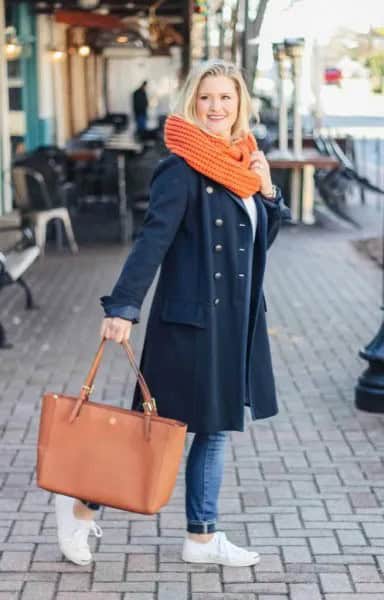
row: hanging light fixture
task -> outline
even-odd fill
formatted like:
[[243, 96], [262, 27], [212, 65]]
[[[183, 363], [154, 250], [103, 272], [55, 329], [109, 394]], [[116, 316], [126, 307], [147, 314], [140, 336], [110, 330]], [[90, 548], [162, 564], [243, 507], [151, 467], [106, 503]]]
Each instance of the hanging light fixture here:
[[52, 61], [57, 62], [58, 62], [64, 59], [65, 57], [65, 53], [64, 51], [54, 47], [53, 47], [49, 49], [49, 50]]
[[10, 26], [5, 29], [5, 52], [7, 60], [17, 60], [21, 55], [23, 50], [23, 46], [17, 37], [15, 28], [12, 26]]
[[123, 44], [128, 42], [129, 40], [128, 36], [126, 35], [120, 35], [116, 38], [116, 42], [120, 44]]
[[87, 45], [80, 45], [78, 49], [78, 54], [83, 57], [88, 57], [90, 54], [91, 50], [89, 46]]
[[78, 0], [78, 4], [81, 9], [90, 10], [92, 10], [98, 8], [100, 4], [100, 0]]

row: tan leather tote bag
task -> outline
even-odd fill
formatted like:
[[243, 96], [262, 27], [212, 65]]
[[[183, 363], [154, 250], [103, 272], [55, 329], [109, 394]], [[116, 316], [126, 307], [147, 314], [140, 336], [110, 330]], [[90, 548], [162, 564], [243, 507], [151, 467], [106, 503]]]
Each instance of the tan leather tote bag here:
[[132, 349], [128, 342], [122, 344], [138, 379], [142, 396], [144, 412], [134, 411], [89, 401], [94, 379], [102, 357], [106, 340], [102, 340], [86, 380], [77, 398], [61, 394], [47, 393], [43, 396], [38, 441], [37, 470], [37, 483], [40, 488], [116, 508], [146, 514], [154, 514], [168, 502], [173, 491], [184, 448], [187, 425], [179, 421], [160, 417], [143, 376], [136, 364]]

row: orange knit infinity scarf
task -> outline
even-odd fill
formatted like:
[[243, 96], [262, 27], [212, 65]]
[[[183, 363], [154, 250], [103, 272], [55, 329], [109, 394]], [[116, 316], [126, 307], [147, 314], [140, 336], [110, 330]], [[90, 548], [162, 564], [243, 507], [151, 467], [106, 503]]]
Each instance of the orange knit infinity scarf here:
[[246, 198], [260, 190], [261, 184], [260, 177], [249, 169], [251, 153], [257, 149], [257, 145], [253, 135], [249, 133], [245, 138], [231, 143], [223, 138], [215, 137], [205, 132], [195, 125], [188, 122], [176, 115], [172, 115], [166, 119], [164, 134], [165, 144], [170, 151], [182, 157], [194, 169], [213, 180], [219, 183], [242, 198]]

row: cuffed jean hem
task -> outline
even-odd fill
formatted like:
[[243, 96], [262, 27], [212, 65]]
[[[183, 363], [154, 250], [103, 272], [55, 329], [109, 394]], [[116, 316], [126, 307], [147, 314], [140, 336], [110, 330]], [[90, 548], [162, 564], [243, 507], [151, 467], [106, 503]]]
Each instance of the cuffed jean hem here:
[[92, 502], [84, 501], [86, 500], [81, 500], [81, 502], [91, 510], [95, 510], [93, 511], [99, 510], [100, 506], [101, 505]]
[[214, 521], [207, 521], [203, 522], [193, 521], [189, 521], [187, 524], [187, 531], [190, 533], [202, 534], [207, 533], [215, 533], [216, 531], [216, 522]]

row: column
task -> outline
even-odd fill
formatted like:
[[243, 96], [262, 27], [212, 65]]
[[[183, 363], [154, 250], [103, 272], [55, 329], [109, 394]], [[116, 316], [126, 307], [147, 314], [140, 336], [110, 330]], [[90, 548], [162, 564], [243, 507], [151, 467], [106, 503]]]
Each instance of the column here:
[[0, 0], [0, 215], [8, 213], [12, 210], [12, 200], [10, 174], [11, 158], [9, 123], [8, 83], [7, 78], [7, 63], [5, 55], [5, 5], [4, 0]]
[[[293, 126], [293, 150], [294, 158], [298, 159], [302, 159], [302, 133], [301, 110], [301, 65], [304, 42], [302, 38], [285, 40], [285, 48], [288, 55], [292, 60], [292, 67], [294, 83], [294, 103]], [[298, 222], [301, 217], [302, 186], [301, 171], [300, 167], [296, 167], [292, 169], [291, 180], [291, 213], [293, 222]]]
[[289, 72], [289, 68], [288, 58], [285, 52], [284, 44], [280, 43], [273, 43], [273, 53], [278, 69], [278, 79], [279, 77], [278, 88], [279, 114], [279, 150], [281, 154], [288, 155], [288, 108], [286, 96], [286, 82]]
[[55, 140], [55, 127], [54, 114], [55, 110], [54, 103], [53, 70], [51, 55], [48, 49], [52, 46], [51, 25], [50, 17], [44, 15], [37, 16], [37, 58], [38, 66], [37, 70], [38, 76], [38, 103], [39, 143], [46, 145], [53, 144]]

